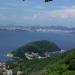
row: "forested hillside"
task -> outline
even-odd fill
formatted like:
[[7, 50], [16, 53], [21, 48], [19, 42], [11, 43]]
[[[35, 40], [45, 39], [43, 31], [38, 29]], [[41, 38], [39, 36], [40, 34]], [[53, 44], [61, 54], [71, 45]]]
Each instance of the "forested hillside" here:
[[25, 57], [25, 52], [29, 52], [40, 53], [38, 54], [42, 55], [46, 52], [51, 52], [60, 51], [61, 50], [55, 43], [47, 41], [48, 40], [40, 40], [42, 41], [37, 41], [29, 43], [28, 44], [21, 47], [17, 49], [13, 52], [12, 52], [14, 55], [15, 56], [23, 58]]
[[[23, 72], [23, 74], [21, 75], [75, 75], [75, 49], [71, 49], [73, 50], [70, 50], [60, 55], [59, 54], [55, 57], [48, 58], [42, 59], [37, 59], [31, 60], [23, 59], [19, 61], [13, 62], [12, 62], [7, 63], [11, 65], [9, 66], [12, 66], [14, 73], [14, 75], [16, 75], [16, 72], [19, 70]], [[36, 43], [37, 43], [38, 46], [41, 42], [39, 44], [39, 42], [35, 42], [33, 43], [28, 44], [31, 45], [31, 44], [36, 46]], [[49, 45], [50, 43], [46, 41], [45, 40], [46, 44], [44, 42], [43, 47], [47, 47], [46, 46], [47, 42]], [[24, 46], [19, 49], [21, 49], [25, 51], [24, 48]], [[57, 45], [53, 46], [56, 48], [55, 46]], [[41, 49], [44, 50], [43, 48]]]

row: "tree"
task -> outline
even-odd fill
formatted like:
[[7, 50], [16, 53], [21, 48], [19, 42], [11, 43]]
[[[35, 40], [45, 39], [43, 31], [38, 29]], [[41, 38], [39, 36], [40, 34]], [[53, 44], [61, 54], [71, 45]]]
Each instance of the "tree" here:
[[[52, 0], [45, 0], [45, 2], [54, 1]], [[24, 1], [26, 0], [21, 0]]]

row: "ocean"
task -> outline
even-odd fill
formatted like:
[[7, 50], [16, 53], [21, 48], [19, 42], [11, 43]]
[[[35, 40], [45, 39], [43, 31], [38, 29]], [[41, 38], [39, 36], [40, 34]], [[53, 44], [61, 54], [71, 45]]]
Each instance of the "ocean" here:
[[16, 49], [17, 48], [22, 46], [30, 42], [41, 40], [48, 40], [56, 43], [61, 49], [65, 50], [69, 50], [73, 48], [75, 48], [75, 35], [71, 34], [72, 33], [62, 32], [22, 32], [8, 31], [0, 31], [0, 61], [5, 61], [9, 59], [5, 57], [5, 53], [6, 54]]

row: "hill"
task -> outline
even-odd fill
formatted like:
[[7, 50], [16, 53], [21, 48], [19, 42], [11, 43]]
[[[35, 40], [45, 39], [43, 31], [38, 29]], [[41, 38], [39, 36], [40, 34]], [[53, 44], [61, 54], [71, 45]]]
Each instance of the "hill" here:
[[[75, 49], [71, 49], [73, 50], [70, 50], [60, 55], [58, 54], [54, 57], [46, 58], [42, 59], [38, 59], [30, 60], [24, 59], [14, 62], [9, 62], [6, 64], [10, 64], [8, 65], [12, 66], [14, 74], [15, 75], [16, 75], [16, 73], [18, 70], [23, 72], [23, 74], [21, 75], [75, 75]], [[38, 41], [30, 43], [22, 47], [18, 48], [15, 54], [17, 55], [15, 56], [18, 56], [22, 58], [22, 55], [20, 55], [25, 53], [23, 52], [28, 52], [26, 51], [33, 52], [31, 51], [36, 52], [36, 49], [38, 53], [39, 52], [42, 53], [46, 51], [52, 51], [50, 52], [55, 51], [60, 51], [60, 48], [57, 47], [57, 45], [51, 42], [44, 40], [41, 41]], [[36, 48], [37, 45], [37, 49]]]
[[13, 62], [9, 63], [12, 67], [13, 65], [14, 75], [16, 75], [16, 71], [19, 70], [23, 72], [23, 74], [21, 75], [75, 75], [75, 49], [74, 49], [72, 50], [71, 50], [67, 52], [65, 52], [65, 53], [61, 55], [56, 57], [57, 58], [49, 58], [43, 59], [37, 60], [39, 59], [35, 60], [37, 59], [33, 60], [28, 60], [24, 59], [18, 62]]
[[21, 47], [17, 49], [13, 52], [11, 52], [15, 55], [14, 56], [22, 58], [25, 58], [25, 53], [34, 53], [32, 54], [37, 53], [41, 56], [44, 56], [45, 52], [54, 52], [62, 50], [55, 44], [55, 43], [47, 41], [48, 40], [40, 40], [42, 41], [37, 41], [29, 43], [28, 44]]

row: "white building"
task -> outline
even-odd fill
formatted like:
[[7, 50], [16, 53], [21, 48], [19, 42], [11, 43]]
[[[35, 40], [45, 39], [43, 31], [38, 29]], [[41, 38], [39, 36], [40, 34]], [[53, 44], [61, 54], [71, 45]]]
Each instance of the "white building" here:
[[6, 71], [7, 75], [13, 75], [12, 72], [12, 70], [10, 69]]
[[35, 58], [38, 58], [39, 54], [37, 53], [32, 52], [30, 53], [26, 52], [25, 55], [28, 60], [31, 60]]
[[21, 71], [17, 71], [17, 75], [20, 75], [24, 72]]

